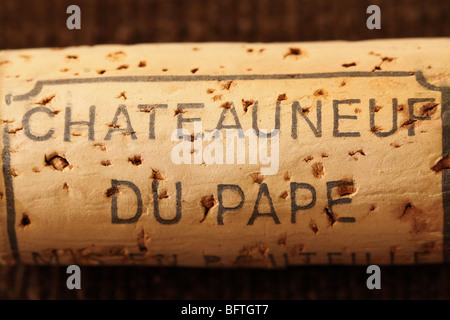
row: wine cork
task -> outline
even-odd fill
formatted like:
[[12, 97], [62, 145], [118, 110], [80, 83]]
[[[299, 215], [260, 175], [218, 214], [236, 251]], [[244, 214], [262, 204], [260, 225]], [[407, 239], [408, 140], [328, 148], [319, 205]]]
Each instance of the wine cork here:
[[0, 109], [2, 132], [2, 168], [0, 192], [0, 260], [2, 264], [151, 265], [209, 267], [256, 267], [279, 268], [293, 265], [322, 264], [405, 264], [446, 262], [449, 258], [450, 209], [449, 204], [449, 112], [450, 104], [449, 39], [394, 39], [355, 42], [154, 44], [8, 50], [0, 52]]

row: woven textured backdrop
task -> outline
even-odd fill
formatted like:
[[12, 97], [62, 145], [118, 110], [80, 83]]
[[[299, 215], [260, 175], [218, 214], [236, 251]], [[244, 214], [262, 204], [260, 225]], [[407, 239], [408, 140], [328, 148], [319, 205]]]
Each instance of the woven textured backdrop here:
[[[236, 41], [262, 42], [336, 40], [354, 40], [376, 38], [422, 37], [450, 37], [450, 1], [434, 0], [423, 1], [419, 0], [315, 0], [149, 0], [0, 0], [0, 50], [33, 47], [54, 47], [111, 43]], [[365, 285], [366, 280], [365, 267], [330, 266], [289, 268], [285, 270], [158, 268], [143, 267], [102, 267], [82, 268], [82, 290], [70, 291], [65, 286], [67, 276], [63, 267], [38, 266], [0, 267], [0, 299], [355, 299], [450, 299], [450, 265], [396, 266], [382, 267], [382, 290], [368, 290]], [[80, 6], [82, 13], [82, 29], [69, 31], [66, 27], [66, 9], [71, 3]], [[382, 30], [368, 30], [366, 26], [366, 8], [371, 4], [379, 4], [382, 14]]]

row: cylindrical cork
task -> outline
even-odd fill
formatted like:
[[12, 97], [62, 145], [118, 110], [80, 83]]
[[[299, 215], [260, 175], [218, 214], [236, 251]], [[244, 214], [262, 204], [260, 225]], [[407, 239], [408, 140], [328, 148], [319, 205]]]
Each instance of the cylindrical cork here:
[[2, 163], [0, 194], [0, 263], [139, 265], [230, 267], [281, 267], [311, 264], [395, 264], [440, 263], [448, 261], [450, 222], [449, 128], [450, 90], [450, 39], [395, 39], [355, 42], [279, 43], [216, 43], [78, 47], [0, 51], [0, 103]]

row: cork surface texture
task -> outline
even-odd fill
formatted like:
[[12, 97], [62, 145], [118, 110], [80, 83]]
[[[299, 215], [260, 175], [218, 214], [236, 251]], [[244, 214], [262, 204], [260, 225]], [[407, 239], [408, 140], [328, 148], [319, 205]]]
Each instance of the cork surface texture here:
[[[443, 258], [445, 221], [442, 201], [443, 175], [438, 174], [446, 164], [439, 160], [447, 148], [434, 138], [443, 136], [440, 114], [449, 80], [444, 71], [449, 41], [430, 39], [421, 44], [412, 39], [403, 43], [393, 40], [377, 47], [375, 42], [364, 42], [350, 53], [334, 50], [333, 60], [319, 54], [321, 43], [267, 45], [260, 43], [237, 45], [233, 49], [239, 56], [228, 55], [223, 49], [227, 44], [164, 45], [155, 49], [154, 61], [134, 54], [140, 47], [101, 46], [97, 50], [98, 57], [88, 48], [53, 50], [49, 56], [42, 49], [19, 51], [3, 54], [0, 60], [8, 62], [2, 70], [2, 76], [8, 77], [8, 87], [1, 89], [7, 103], [26, 111], [24, 100], [44, 107], [53, 103], [76, 104], [80, 94], [93, 87], [79, 79], [99, 78], [112, 79], [95, 85], [111, 92], [111, 97], [96, 97], [91, 103], [102, 107], [101, 127], [96, 128], [96, 136], [119, 135], [122, 145], [103, 159], [85, 159], [86, 144], [76, 143], [77, 152], [57, 150], [44, 142], [38, 152], [26, 147], [21, 157], [22, 167], [9, 168], [8, 174], [17, 186], [16, 208], [22, 215], [22, 203], [31, 203], [36, 212], [49, 207], [44, 198], [36, 202], [30, 198], [32, 187], [25, 177], [42, 173], [42, 181], [36, 182], [44, 193], [62, 192], [76, 205], [82, 197], [83, 178], [71, 185], [64, 182], [79, 160], [109, 171], [108, 182], [98, 179], [98, 192], [106, 198], [92, 203], [93, 209], [109, 204], [108, 193], [115, 171], [114, 166], [126, 155], [122, 177], [139, 176], [136, 168], [154, 168], [150, 154], [139, 152], [125, 140], [151, 134], [142, 122], [133, 122], [133, 114], [147, 114], [145, 108], [129, 110], [135, 129], [121, 132], [112, 119], [118, 109], [105, 107], [109, 103], [138, 104], [150, 86], [160, 100], [169, 93], [185, 98], [191, 90], [203, 92], [194, 98], [208, 106], [208, 116], [197, 110], [188, 115], [205, 118], [204, 127], [215, 126], [223, 110], [236, 109], [243, 128], [252, 127], [252, 111], [266, 103], [272, 114], [281, 109], [280, 154], [288, 155], [290, 150], [282, 139], [291, 138], [292, 114], [284, 112], [296, 100], [316, 107], [304, 111], [312, 118], [320, 103], [333, 105], [332, 99], [343, 99], [361, 123], [361, 138], [338, 156], [341, 146], [318, 139], [316, 145], [302, 148], [301, 167], [311, 173], [300, 181], [316, 187], [319, 200], [327, 193], [326, 181], [345, 179], [356, 183], [349, 189], [336, 189], [367, 212], [338, 211], [326, 219], [320, 219], [319, 209], [297, 225], [311, 240], [306, 244], [283, 241], [291, 246], [286, 250], [281, 239], [292, 231], [291, 215], [248, 217], [238, 220], [225, 214], [222, 222], [244, 233], [253, 217], [254, 229], [263, 228], [272, 235], [270, 245], [249, 239], [248, 244], [236, 248], [236, 254], [241, 255], [243, 248], [259, 250], [264, 257], [267, 246], [284, 248], [278, 255], [275, 249], [271, 258], [258, 261], [255, 266], [282, 262], [283, 253], [322, 245], [316, 241], [318, 233], [326, 243], [340, 232], [349, 236], [352, 216], [369, 235], [375, 220], [388, 228], [394, 223], [398, 224], [390, 237], [406, 253], [402, 258], [404, 263], [413, 263], [423, 251], [429, 263], [440, 263]], [[272, 298], [446, 298], [446, 265], [386, 267], [386, 289], [379, 294], [367, 293], [362, 269], [353, 266], [291, 267], [283, 271], [251, 270], [220, 270], [129, 267], [105, 267], [85, 268], [86, 288], [76, 294], [65, 289], [64, 268], [39, 266], [1, 267], [0, 295], [5, 298]], [[449, 26], [443, 15], [446, 4], [430, 2], [425, 9], [415, 2], [409, 2], [406, 10], [386, 9], [386, 28], [371, 34], [363, 28], [357, 30], [346, 20], [337, 27], [328, 28], [324, 15], [339, 15], [341, 9], [325, 1], [314, 2], [324, 13], [311, 19], [310, 24], [318, 26], [315, 33], [298, 27], [299, 21], [308, 11], [294, 10], [302, 4], [285, 0], [275, 21], [270, 2], [237, 4], [226, 25], [216, 23], [213, 15], [219, 15], [218, 6], [195, 0], [183, 10], [178, 2], [135, 2], [122, 11], [117, 1], [105, 10], [124, 19], [136, 10], [156, 12], [152, 32], [145, 31], [148, 25], [138, 19], [132, 23], [124, 23], [112, 33], [102, 32], [100, 25], [111, 21], [99, 13], [100, 4], [94, 1], [86, 5], [86, 28], [70, 38], [67, 29], [43, 23], [39, 33], [32, 28], [42, 14], [37, 8], [37, 20], [25, 19], [19, 24], [3, 13], [0, 23], [5, 32], [0, 49], [9, 49], [111, 43], [223, 41], [301, 41], [404, 37], [441, 37], [449, 35]], [[243, 190], [250, 190], [249, 212], [262, 185], [276, 186], [272, 197], [277, 208], [291, 205], [289, 187], [296, 174], [289, 171], [283, 174], [290, 179], [280, 183], [270, 175], [258, 175], [258, 165], [237, 176]], [[217, 224], [217, 193], [200, 194], [209, 182], [215, 189], [216, 183], [207, 180], [192, 181], [189, 190], [193, 195], [183, 199], [191, 210], [201, 214], [189, 216], [190, 222], [201, 226]], [[396, 245], [382, 248], [376, 236], [361, 243], [361, 252], [370, 251], [370, 255], [352, 256], [350, 251], [345, 259], [362, 264], [371, 258], [386, 264], [392, 263], [393, 254], [402, 254]], [[184, 174], [167, 179], [168, 173], [181, 171], [166, 158], [164, 167], [153, 171], [153, 179], [168, 191], [167, 205], [174, 211], [177, 202], [175, 181], [183, 181]], [[25, 235], [40, 218], [28, 213], [21, 220], [25, 225], [18, 229], [17, 239], [30, 257], [33, 250], [33, 234]], [[31, 144], [24, 137], [27, 130], [11, 122], [15, 115], [5, 113], [12, 150]], [[145, 251], [148, 229], [132, 227], [135, 237], [122, 239]], [[45, 75], [37, 70], [17, 67], [41, 58], [45, 66], [45, 56], [54, 58]], [[398, 134], [383, 138], [387, 143], [381, 147], [379, 135], [392, 127], [392, 110], [398, 108]], [[161, 119], [168, 124], [186, 113], [174, 107], [178, 101], [174, 99]], [[278, 28], [245, 19], [247, 11], [256, 9], [259, 19], [272, 19]], [[251, 103], [254, 97], [243, 97], [252, 90], [252, 84], [268, 88], [258, 98], [258, 106]], [[323, 135], [333, 132], [332, 115], [323, 111]], [[76, 228], [62, 233], [58, 241], [62, 245], [82, 232]], [[152, 73], [167, 82], [159, 83], [146, 79], [146, 69], [155, 65], [162, 66]], [[221, 179], [232, 179], [233, 173], [219, 167], [209, 173]], [[279, 169], [289, 168], [298, 160], [292, 156], [281, 156]], [[408, 171], [390, 185], [383, 182], [405, 166], [409, 162]], [[46, 14], [64, 15], [64, 3], [47, 7]], [[340, 171], [361, 172], [359, 176], [334, 177], [333, 169], [340, 166]], [[174, 55], [187, 48], [185, 60], [163, 66]], [[430, 119], [407, 124], [409, 110]], [[108, 140], [88, 146], [100, 154], [109, 148]], [[3, 12], [21, 12], [15, 1], [5, 1]], [[56, 216], [52, 221], [40, 221], [56, 231], [64, 219]], [[63, 124], [55, 121], [55, 138], [65, 139]], [[390, 220], [377, 218], [376, 214], [394, 206], [398, 209], [390, 213]], [[89, 138], [89, 132], [73, 130], [69, 139]], [[350, 15], [354, 10], [364, 12], [364, 5], [349, 0]], [[64, 90], [54, 79], [63, 79], [71, 84], [71, 91]], [[380, 199], [379, 187], [388, 188], [383, 192], [402, 196]], [[67, 116], [67, 109], [52, 110], [52, 118]], [[141, 193], [151, 195], [156, 184], [141, 186]], [[428, 215], [419, 221], [410, 214], [422, 209]], [[228, 289], [211, 295], [212, 286], [225, 284]], [[346, 90], [361, 92], [353, 101], [347, 101]], [[298, 136], [313, 135], [312, 126], [298, 131]], [[227, 59], [237, 59], [249, 66], [227, 65]], [[272, 231], [267, 219], [273, 223], [280, 219], [282, 228]], [[186, 265], [199, 265], [194, 256], [186, 255]], [[329, 245], [331, 252], [344, 246], [346, 240]], [[409, 88], [393, 96], [387, 94], [394, 87]], [[259, 67], [277, 59], [275, 70]], [[48, 179], [58, 180], [58, 191], [47, 185]], [[36, 234], [43, 243], [50, 241], [42, 230]], [[190, 280], [204, 285], [195, 290], [190, 290]], [[351, 132], [354, 127], [342, 123], [341, 132]], [[28, 9], [39, 6], [39, 1], [26, 1]], [[172, 79], [186, 83], [180, 90], [173, 85]], [[414, 33], [405, 24], [424, 26]], [[278, 79], [280, 74], [294, 74], [294, 79]], [[150, 293], [143, 283], [159, 290], [160, 294]], [[425, 100], [409, 102], [410, 93]], [[53, 204], [63, 212], [67, 204], [62, 202]], [[171, 264], [162, 257], [151, 264]], [[223, 259], [225, 266], [235, 259], [235, 255]], [[323, 277], [327, 272], [339, 273], [340, 277]], [[17, 163], [14, 152], [8, 155], [10, 163]], [[113, 250], [112, 262], [123, 258]], [[384, 73], [382, 81], [369, 73]], [[83, 230], [95, 238], [96, 229]], [[87, 241], [80, 247], [88, 247], [89, 238], [83, 237], [80, 242]], [[40, 261], [45, 263], [46, 252], [40, 252]], [[125, 51], [125, 57], [107, 56]], [[370, 97], [382, 99], [371, 106]], [[325, 255], [320, 263], [330, 262], [330, 256]], [[293, 63], [300, 63], [309, 61], [296, 70]], [[380, 123], [374, 125], [371, 120], [375, 114]], [[363, 89], [370, 88], [371, 96], [363, 94]], [[421, 50], [420, 62], [413, 57]], [[419, 196], [426, 192], [430, 195], [426, 200]], [[206, 246], [199, 238], [196, 247]], [[361, 194], [367, 194], [366, 200], [358, 200]], [[272, 119], [261, 124], [271, 127]], [[395, 153], [391, 160], [382, 155]], [[141, 81], [128, 81], [133, 75]], [[13, 250], [6, 260], [15, 258]], [[73, 117], [88, 117], [74, 112]], [[116, 248], [115, 243], [107, 243], [109, 248]], [[215, 60], [206, 59], [215, 52]], [[328, 205], [319, 201], [317, 208]], [[335, 42], [336, 48], [346, 43]], [[266, 74], [276, 78], [268, 81]], [[67, 176], [59, 181], [62, 172]], [[162, 150], [158, 158], [165, 158]], [[297, 287], [291, 283], [303, 283]]]

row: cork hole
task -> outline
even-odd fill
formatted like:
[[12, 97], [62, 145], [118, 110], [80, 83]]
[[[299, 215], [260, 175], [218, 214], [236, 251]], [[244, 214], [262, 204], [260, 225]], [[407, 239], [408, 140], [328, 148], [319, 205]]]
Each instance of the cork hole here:
[[37, 104], [43, 106], [44, 106], [51, 102], [55, 96], [55, 94], [52, 95], [44, 98], [35, 104]]
[[373, 111], [374, 112], [378, 112], [379, 111], [384, 107], [380, 106], [374, 106]]
[[336, 217], [331, 210], [327, 207], [325, 207], [324, 210], [330, 224], [332, 226], [337, 222], [337, 218]]
[[312, 172], [314, 177], [318, 179], [322, 179], [326, 172], [326, 171], [322, 163], [321, 162], [317, 162], [312, 165]]
[[227, 101], [228, 102], [223, 102], [225, 103], [221, 104], [220, 108], [226, 109], [227, 110], [231, 109], [232, 105], [233, 106], [231, 102]]
[[265, 176], [260, 173], [261, 172], [255, 172], [257, 173], [253, 173], [250, 175], [254, 183], [261, 184], [265, 180]]
[[106, 146], [102, 143], [95, 143], [93, 146], [98, 148], [102, 151], [106, 151]]
[[131, 163], [135, 166], [138, 166], [142, 164], [143, 163], [143, 159], [141, 155], [134, 155], [133, 157], [129, 157], [128, 160]]
[[123, 100], [127, 100], [126, 91], [123, 91], [116, 97], [117, 99], [122, 98]]
[[203, 196], [200, 202], [201, 206], [203, 207], [204, 215], [200, 223], [204, 221], [207, 217], [211, 209], [216, 203], [215, 199], [213, 195]]
[[445, 169], [450, 169], [450, 157], [448, 154], [447, 156], [443, 157], [436, 162], [436, 164], [431, 167], [431, 171], [432, 170], [437, 173]]
[[400, 125], [400, 128], [408, 128], [412, 126], [417, 120], [415, 119], [409, 119], [405, 121]]
[[286, 93], [282, 93], [284, 94], [279, 94], [277, 98], [277, 102], [278, 100], [279, 102], [282, 101], [287, 100], [287, 96]]
[[174, 116], [176, 116], [180, 114], [188, 112], [186, 110], [182, 110], [178, 108], [174, 110]]
[[230, 80], [231, 81], [227, 81], [223, 86], [222, 84], [222, 89], [225, 90], [230, 90], [231, 87], [235, 84], [234, 81]]
[[285, 246], [287, 245], [287, 234], [284, 234], [278, 238], [277, 243], [278, 245]]
[[161, 191], [158, 197], [160, 200], [169, 198], [168, 191], [165, 189]]
[[420, 108], [420, 116], [423, 117], [429, 117], [433, 115], [437, 110], [437, 106], [440, 104], [434, 102], [430, 102], [425, 104]]
[[292, 47], [290, 48], [289, 48], [288, 52], [284, 54], [283, 58], [285, 58], [289, 56], [300, 56], [302, 54], [302, 50], [300, 48]]
[[105, 193], [106, 197], [109, 197], [107, 198], [114, 196], [112, 195], [116, 195], [120, 192], [118, 187], [116, 186], [112, 186], [111, 188], [107, 189]]
[[56, 170], [61, 171], [68, 166], [69, 166], [69, 162], [62, 156], [56, 153], [54, 153], [47, 156], [46, 154], [44, 157], [44, 161], [46, 166], [50, 166], [54, 168]]
[[357, 65], [356, 62], [353, 62], [349, 63], [345, 63], [341, 65], [346, 68], [352, 67]]
[[125, 56], [126, 58], [126, 53], [122, 51], [117, 51], [115, 52], [110, 53], [105, 57], [109, 60], [114, 62], [115, 61], [123, 59]]
[[323, 89], [318, 89], [314, 92], [314, 96], [318, 97], [319, 96], [323, 96], [327, 95], [327, 91], [326, 91]]
[[279, 197], [280, 197], [280, 199], [286, 200], [288, 196], [289, 192], [288, 194], [288, 191], [283, 191], [285, 192], [281, 193]]
[[152, 174], [150, 175], [150, 179], [158, 181], [162, 181], [166, 180], [167, 177], [166, 176], [163, 172], [153, 169], [152, 170]]
[[348, 155], [352, 157], [358, 154], [363, 155], [361, 156], [366, 156], [365, 151], [364, 153], [363, 149], [359, 149], [355, 151], [352, 151], [348, 152]]
[[[339, 197], [349, 197], [356, 193], [357, 192], [357, 188], [355, 187], [353, 179], [343, 179], [343, 180], [345, 183], [338, 185], [337, 190]], [[348, 183], [352, 183], [350, 184], [346, 184]]]
[[247, 112], [249, 107], [254, 104], [254, 100], [252, 99], [248, 100], [242, 99], [242, 103], [244, 111], [245, 114]]
[[315, 233], [313, 234], [318, 234], [319, 232], [319, 230], [317, 224], [314, 220], [311, 220], [310, 223], [309, 228], [310, 226], [310, 229]]
[[291, 179], [291, 173], [288, 171], [286, 171], [283, 178], [284, 178], [285, 181], [290, 181]]
[[214, 101], [222, 100], [222, 95], [220, 94], [216, 94], [218, 95], [214, 95], [212, 98], [213, 102]]
[[302, 107], [301, 110], [302, 113], [307, 115], [308, 114], [309, 114], [311, 107]]
[[305, 161], [307, 163], [313, 160], [314, 158], [314, 157], [310, 155], [306, 157], [302, 160]]
[[31, 221], [28, 215], [29, 214], [23, 213], [21, 221], [19, 225], [21, 228], [25, 228], [25, 227], [30, 225], [31, 223]]
[[375, 133], [383, 130], [384, 129], [380, 126], [376, 125], [374, 126], [369, 130], [374, 133]]
[[137, 241], [138, 246], [141, 253], [146, 253], [148, 252], [148, 248], [146, 242], [150, 240], [150, 236], [145, 232], [143, 228], [142, 227], [141, 231], [138, 236]]

